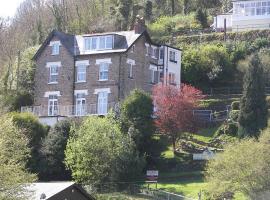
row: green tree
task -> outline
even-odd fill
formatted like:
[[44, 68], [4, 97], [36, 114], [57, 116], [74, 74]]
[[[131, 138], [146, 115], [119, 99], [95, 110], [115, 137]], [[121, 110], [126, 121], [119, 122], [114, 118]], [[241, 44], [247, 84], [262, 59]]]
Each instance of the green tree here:
[[203, 8], [198, 8], [196, 12], [196, 13], [195, 17], [198, 22], [200, 23], [202, 28], [206, 28], [208, 27], [208, 23], [207, 16], [208, 18], [206, 10], [201, 9]]
[[118, 0], [117, 5], [117, 20], [119, 24], [117, 25], [119, 26], [121, 30], [127, 30], [130, 18], [131, 9], [133, 4], [133, 1], [131, 0]]
[[120, 112], [121, 129], [123, 133], [128, 134], [132, 137], [137, 147], [137, 148], [141, 155], [145, 154], [150, 155], [151, 149], [151, 138], [155, 130], [154, 126], [153, 117], [153, 106], [152, 99], [150, 95], [141, 90], [135, 89], [130, 94], [124, 101], [121, 105]]
[[199, 88], [217, 86], [222, 84], [231, 82], [235, 70], [232, 65], [229, 55], [225, 47], [214, 44], [210, 44], [206, 45], [202, 45], [196, 48], [189, 48], [183, 55], [182, 63], [183, 75], [183, 81], [188, 83]]
[[69, 119], [71, 120], [66, 120], [58, 122], [55, 126], [51, 128], [48, 134], [44, 140], [42, 142], [41, 149], [40, 147], [41, 160], [42, 160], [40, 169], [41, 171], [41, 179], [50, 180], [65, 180], [70, 179], [71, 175], [70, 171], [66, 170], [66, 168], [64, 163], [66, 144], [67, 146], [67, 141], [69, 137], [71, 129], [71, 125], [76, 126], [80, 123], [79, 122]]
[[29, 113], [11, 113], [10, 116], [14, 125], [21, 131], [20, 133], [24, 135], [28, 140], [28, 145], [31, 150], [30, 152], [30, 156], [28, 159], [27, 164], [27, 168], [33, 173], [39, 173], [39, 169], [40, 155], [39, 151], [41, 146], [41, 142], [43, 138], [44, 139], [47, 134], [47, 128], [42, 125], [35, 116]]
[[132, 180], [138, 178], [142, 171], [143, 163], [143, 159], [138, 154], [134, 148], [133, 142], [128, 136], [121, 133], [120, 129], [116, 123], [112, 123], [109, 118], [87, 117], [79, 129], [72, 132], [68, 141], [65, 153], [66, 157], [65, 162], [67, 166], [72, 172], [72, 176], [77, 182], [94, 185], [108, 181], [122, 181], [127, 179]]
[[265, 92], [264, 74], [263, 67], [259, 58], [258, 54], [253, 54], [250, 59], [249, 66], [244, 78], [243, 89], [243, 95], [240, 102], [240, 112], [238, 121], [239, 123], [239, 128], [238, 133], [239, 137], [252, 136], [258, 137], [260, 130], [267, 126], [267, 115], [268, 111], [267, 108]]
[[30, 174], [26, 169], [26, 164], [29, 156], [30, 150], [28, 147], [28, 138], [21, 132], [23, 131], [19, 129], [13, 124], [12, 119], [6, 116], [2, 116], [0, 119], [0, 172], [0, 200], [10, 200], [29, 199], [22, 193], [26, 192], [25, 189], [26, 183], [30, 183], [35, 180], [35, 176]]
[[217, 157], [209, 162], [206, 169], [206, 179], [208, 182], [208, 191], [210, 199], [224, 199], [228, 195], [232, 195], [237, 192], [241, 192], [251, 199], [265, 199], [265, 197], [269, 197], [269, 188], [270, 180], [269, 182], [270, 170], [270, 153], [269, 155], [270, 142], [269, 144], [270, 139], [269, 130], [266, 130], [264, 134], [259, 138], [259, 141], [254, 139], [244, 139], [239, 142], [230, 145], [226, 147], [224, 152], [217, 155]]
[[145, 14], [145, 19], [149, 21], [153, 20], [152, 19], [152, 16], [153, 12], [152, 14], [153, 9], [153, 5], [152, 1], [150, 1], [148, 0], [145, 5], [145, 7], [144, 14], [145, 12], [144, 16]]

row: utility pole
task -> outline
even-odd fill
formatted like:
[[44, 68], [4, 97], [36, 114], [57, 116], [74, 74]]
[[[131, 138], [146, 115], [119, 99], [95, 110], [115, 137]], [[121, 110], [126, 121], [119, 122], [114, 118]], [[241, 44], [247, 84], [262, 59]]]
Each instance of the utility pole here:
[[226, 43], [227, 37], [227, 31], [226, 18], [224, 20], [224, 40]]

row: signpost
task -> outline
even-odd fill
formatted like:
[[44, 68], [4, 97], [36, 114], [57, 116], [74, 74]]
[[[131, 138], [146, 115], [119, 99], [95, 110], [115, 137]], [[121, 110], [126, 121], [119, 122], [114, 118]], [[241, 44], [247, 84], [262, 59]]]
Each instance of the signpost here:
[[148, 183], [148, 190], [149, 188], [149, 184], [152, 183], [156, 183], [156, 190], [157, 188], [157, 183], [159, 172], [158, 170], [147, 170], [146, 175], [146, 183]]

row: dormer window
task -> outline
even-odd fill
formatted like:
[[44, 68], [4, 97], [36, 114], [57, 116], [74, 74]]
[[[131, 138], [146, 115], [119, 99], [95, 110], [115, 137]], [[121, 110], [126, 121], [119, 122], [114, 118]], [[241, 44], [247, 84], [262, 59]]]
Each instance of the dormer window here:
[[104, 36], [86, 37], [84, 39], [84, 43], [85, 51], [92, 51], [105, 50], [112, 49], [113, 47], [113, 36], [111, 35], [106, 35], [108, 36]]
[[60, 45], [61, 45], [60, 41], [53, 41], [51, 42], [50, 43], [51, 48], [52, 46], [52, 51], [51, 55], [59, 55], [60, 51]]

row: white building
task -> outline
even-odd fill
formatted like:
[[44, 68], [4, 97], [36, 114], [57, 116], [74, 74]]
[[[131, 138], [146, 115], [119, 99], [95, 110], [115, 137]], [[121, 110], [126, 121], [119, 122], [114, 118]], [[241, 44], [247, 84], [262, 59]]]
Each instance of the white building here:
[[225, 27], [224, 28], [225, 22], [224, 22], [226, 19], [226, 27], [228, 31], [232, 31], [236, 32], [241, 31], [261, 29], [270, 29], [270, 0], [235, 0], [231, 3], [233, 3], [233, 9], [229, 12], [225, 14], [217, 15], [219, 16], [214, 17], [214, 22], [212, 26], [216, 31], [224, 31]]

